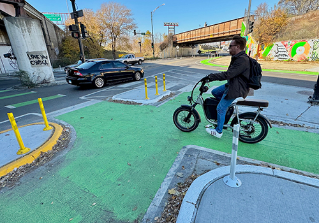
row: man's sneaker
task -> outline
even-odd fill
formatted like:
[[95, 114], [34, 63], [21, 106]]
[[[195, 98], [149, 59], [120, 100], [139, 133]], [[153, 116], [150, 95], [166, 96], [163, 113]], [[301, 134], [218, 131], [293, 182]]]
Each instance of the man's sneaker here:
[[217, 129], [206, 128], [206, 130], [209, 134], [218, 138], [221, 138], [223, 134], [224, 133], [219, 133], [215, 130]]

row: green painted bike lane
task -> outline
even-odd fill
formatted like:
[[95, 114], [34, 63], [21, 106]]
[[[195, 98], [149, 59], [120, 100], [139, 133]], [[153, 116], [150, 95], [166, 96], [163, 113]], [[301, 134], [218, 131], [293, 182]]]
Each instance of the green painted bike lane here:
[[[76, 130], [77, 138], [73, 147], [57, 165], [53, 165], [49, 171], [37, 176], [32, 180], [24, 182], [0, 196], [0, 216], [3, 222], [132, 222], [136, 221], [140, 222], [181, 148], [187, 145], [196, 145], [230, 153], [232, 146], [232, 132], [227, 129], [221, 139], [214, 138], [207, 134], [204, 127], [208, 122], [203, 120], [195, 131], [188, 133], [182, 132], [175, 127], [172, 121], [172, 115], [175, 109], [182, 104], [186, 104], [186, 98], [189, 93], [184, 93], [159, 107], [120, 104], [109, 102], [103, 102], [57, 117], [71, 124]], [[246, 144], [239, 142], [238, 155], [294, 168], [319, 174], [319, 167], [317, 163], [319, 156], [319, 134], [276, 128], [272, 128], [265, 140], [256, 144]], [[198, 107], [198, 111], [203, 119], [202, 110]]]

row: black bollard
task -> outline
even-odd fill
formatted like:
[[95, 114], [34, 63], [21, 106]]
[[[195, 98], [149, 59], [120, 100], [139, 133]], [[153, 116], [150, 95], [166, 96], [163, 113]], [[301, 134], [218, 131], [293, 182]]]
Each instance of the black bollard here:
[[314, 86], [314, 92], [313, 96], [309, 96], [308, 101], [310, 103], [319, 103], [319, 76], [318, 74], [317, 82]]

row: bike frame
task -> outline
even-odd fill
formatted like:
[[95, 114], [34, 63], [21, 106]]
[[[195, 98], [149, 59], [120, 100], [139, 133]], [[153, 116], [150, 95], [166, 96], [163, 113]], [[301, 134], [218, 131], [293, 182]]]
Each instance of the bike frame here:
[[[204, 100], [201, 94], [199, 94], [195, 102], [192, 106], [195, 110], [196, 105], [201, 105], [204, 112], [205, 118], [208, 122], [214, 125], [217, 125], [217, 120], [212, 120], [207, 118], [206, 113], [204, 107]], [[235, 113], [235, 117], [236, 115], [238, 122], [239, 120], [239, 113], [238, 106], [235, 101], [229, 107], [233, 106], [234, 108], [233, 116]], [[258, 107], [255, 118], [254, 118], [253, 122], [255, 122], [257, 118], [263, 109], [259, 107]], [[233, 129], [233, 127], [229, 124], [225, 124], [222, 126]], [[248, 106], [251, 107], [255, 107], [253, 106]], [[237, 123], [240, 124], [240, 123], [241, 122]]]

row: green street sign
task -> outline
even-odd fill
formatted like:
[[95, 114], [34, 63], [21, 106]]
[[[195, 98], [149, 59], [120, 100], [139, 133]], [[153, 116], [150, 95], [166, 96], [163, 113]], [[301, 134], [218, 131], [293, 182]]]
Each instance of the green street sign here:
[[145, 35], [145, 33], [141, 33], [141, 35]]
[[51, 21], [61, 21], [61, 15], [59, 14], [44, 14], [45, 18], [46, 17]]

